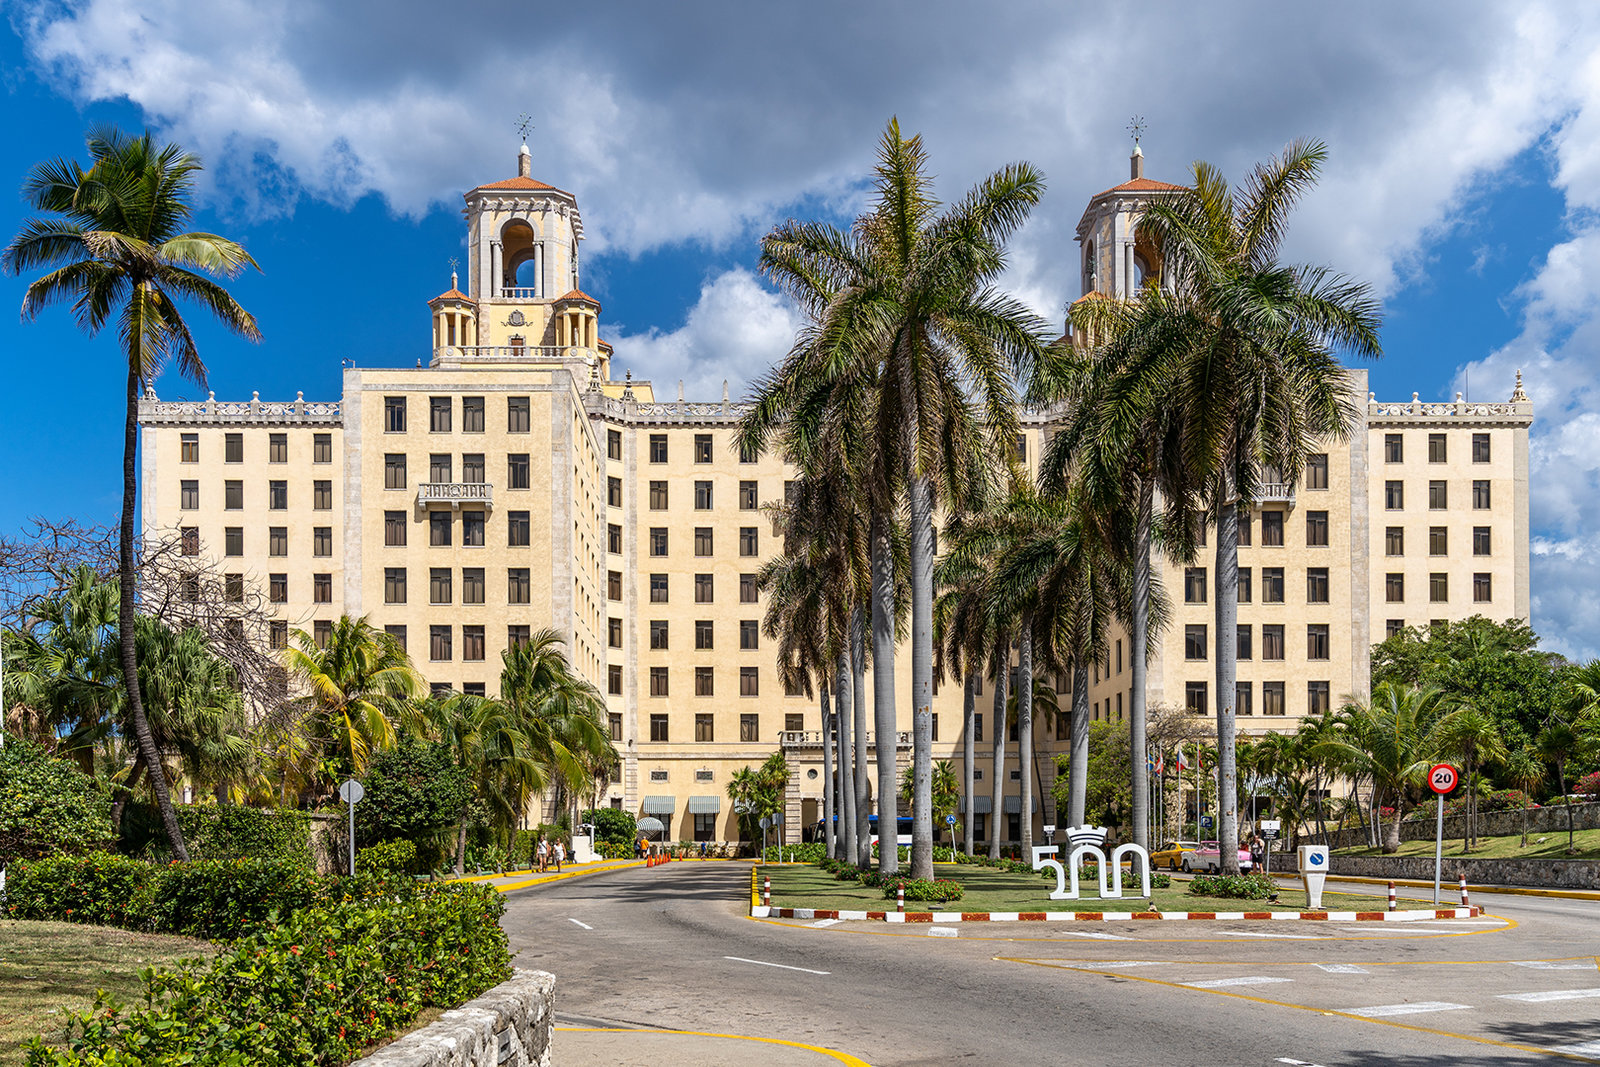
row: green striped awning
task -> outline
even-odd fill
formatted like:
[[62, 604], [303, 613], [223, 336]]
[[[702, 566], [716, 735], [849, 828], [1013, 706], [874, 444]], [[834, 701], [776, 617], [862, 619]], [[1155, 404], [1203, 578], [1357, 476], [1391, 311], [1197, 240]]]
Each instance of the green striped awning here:
[[669, 796], [654, 795], [656, 796], [645, 796], [642, 801], [641, 808], [642, 813], [646, 815], [671, 815], [675, 809], [675, 797]]
[[[1007, 814], [1020, 814], [1021, 810], [1021, 800], [1020, 796], [1014, 795], [1009, 795], [1004, 798], [1004, 809]], [[1038, 796], [1033, 796], [1032, 801], [1031, 813], [1037, 813], [1039, 810]]]
[[720, 797], [716, 795], [704, 796], [704, 795], [688, 797], [688, 809], [689, 814], [716, 814], [720, 812]]
[[[992, 813], [992, 797], [988, 795], [980, 795], [975, 798], [975, 814], [982, 814], [986, 815]], [[966, 798], [962, 797], [960, 805], [960, 810], [964, 813], [967, 809]]]

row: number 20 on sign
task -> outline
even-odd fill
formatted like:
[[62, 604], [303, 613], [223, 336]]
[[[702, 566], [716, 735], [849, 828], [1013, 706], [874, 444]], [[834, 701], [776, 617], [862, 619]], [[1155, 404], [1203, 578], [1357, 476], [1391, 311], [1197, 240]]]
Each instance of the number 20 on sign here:
[[1435, 765], [1430, 769], [1428, 779], [1430, 789], [1435, 793], [1441, 795], [1448, 794], [1456, 788], [1459, 778], [1456, 768], [1451, 765], [1442, 763]]

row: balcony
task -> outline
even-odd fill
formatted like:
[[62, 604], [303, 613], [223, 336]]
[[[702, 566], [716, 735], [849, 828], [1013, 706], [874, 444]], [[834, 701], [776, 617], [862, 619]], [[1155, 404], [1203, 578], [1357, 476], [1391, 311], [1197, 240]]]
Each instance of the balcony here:
[[500, 297], [506, 299], [532, 300], [539, 298], [537, 289], [529, 287], [522, 287], [502, 286], [500, 290]]
[[446, 503], [458, 509], [463, 503], [482, 504], [486, 506], [492, 506], [492, 483], [463, 483], [459, 482], [437, 483], [428, 482], [418, 484], [417, 502], [419, 506]]
[[[820, 749], [823, 745], [823, 735], [821, 731], [790, 731], [786, 730], [779, 733], [779, 744], [785, 748], [815, 748]], [[895, 734], [897, 749], [906, 749], [911, 747], [913, 743], [912, 732], [902, 731]], [[869, 730], [866, 735], [866, 746], [873, 747], [874, 733]]]
[[1286, 503], [1292, 505], [1295, 500], [1295, 491], [1289, 483], [1282, 481], [1267, 481], [1259, 484], [1256, 498], [1258, 503]]

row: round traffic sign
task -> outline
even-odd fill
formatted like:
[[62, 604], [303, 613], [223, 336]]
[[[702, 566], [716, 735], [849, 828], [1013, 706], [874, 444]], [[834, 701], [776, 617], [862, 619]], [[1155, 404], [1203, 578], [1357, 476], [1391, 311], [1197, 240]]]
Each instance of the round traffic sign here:
[[342, 783], [338, 791], [340, 797], [348, 803], [353, 804], [362, 800], [365, 794], [364, 788], [360, 782], [354, 779], [350, 779]]
[[1435, 793], [1441, 795], [1448, 794], [1456, 788], [1459, 780], [1459, 774], [1455, 767], [1446, 763], [1440, 763], [1431, 767], [1428, 776], [1428, 783], [1431, 790]]

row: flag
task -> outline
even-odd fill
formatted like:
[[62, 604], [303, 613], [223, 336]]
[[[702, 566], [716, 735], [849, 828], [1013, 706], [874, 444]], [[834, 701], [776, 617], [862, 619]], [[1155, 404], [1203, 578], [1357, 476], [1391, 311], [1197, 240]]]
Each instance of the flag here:
[[1176, 766], [1178, 771], [1181, 772], [1189, 768], [1184, 747], [1180, 746], [1177, 758], [1177, 762]]
[[1164, 777], [1165, 771], [1164, 753], [1160, 753], [1157, 757], [1155, 772], [1158, 776]]

